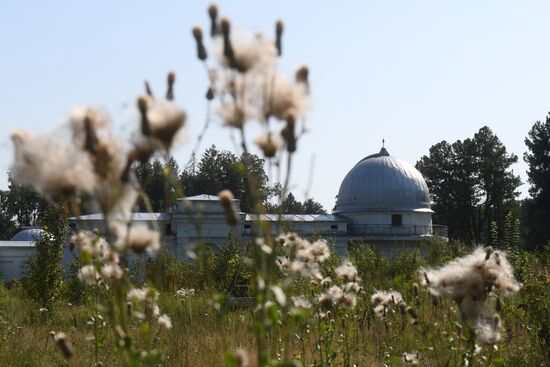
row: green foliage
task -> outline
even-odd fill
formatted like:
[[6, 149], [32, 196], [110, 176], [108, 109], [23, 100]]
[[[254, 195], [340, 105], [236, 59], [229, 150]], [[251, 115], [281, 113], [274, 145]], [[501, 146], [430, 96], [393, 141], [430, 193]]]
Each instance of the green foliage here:
[[138, 163], [135, 168], [137, 177], [151, 205], [150, 209], [144, 200], [139, 200], [139, 211], [146, 212], [150, 210], [157, 212], [162, 212], [167, 211], [170, 206], [175, 203], [176, 199], [181, 196], [179, 185], [177, 178], [179, 174], [179, 166], [172, 156], [164, 165], [158, 158], [152, 162]]
[[[190, 166], [183, 170], [180, 175], [180, 181], [186, 196], [190, 196], [204, 194], [216, 195], [224, 189], [228, 189], [233, 193], [235, 197], [241, 200], [241, 211], [250, 212], [254, 210], [252, 203], [256, 200], [251, 197], [251, 191], [249, 187], [250, 182], [254, 182], [256, 190], [253, 191], [255, 196], [259, 196], [257, 202], [265, 202], [270, 194], [270, 189], [268, 186], [268, 177], [264, 170], [264, 160], [256, 155], [249, 155], [243, 154], [240, 158], [228, 151], [220, 151], [213, 145], [205, 151], [200, 161], [197, 163], [192, 162]], [[251, 176], [250, 180], [246, 173], [249, 172]], [[250, 165], [246, 170], [245, 165]]]
[[16, 182], [11, 172], [8, 172], [8, 191], [2, 195], [2, 211], [7, 218], [16, 220], [17, 224], [20, 226], [33, 226], [38, 224], [39, 220], [51, 207], [34, 189], [26, 186], [20, 185]]
[[527, 237], [529, 246], [533, 248], [541, 247], [550, 240], [550, 136], [550, 114], [544, 122], [538, 121], [534, 124], [525, 139], [525, 143], [528, 149], [523, 158], [528, 165], [528, 176], [529, 178], [531, 199], [527, 201]]
[[[416, 164], [417, 169], [422, 173], [429, 187], [435, 213], [434, 222], [449, 225], [449, 235], [454, 238], [459, 238], [471, 243], [488, 243], [503, 241], [502, 237], [506, 215], [516, 208], [517, 189], [521, 183], [519, 177], [513, 174], [510, 166], [518, 161], [517, 155], [507, 153], [506, 148], [494, 133], [487, 127], [483, 127], [473, 137], [450, 144], [445, 141], [439, 142], [431, 147], [427, 156], [423, 156]], [[491, 228], [492, 221], [496, 223], [500, 236], [497, 241], [492, 239]]]
[[66, 227], [64, 217], [58, 212], [50, 209], [41, 220], [42, 228], [45, 232], [41, 238], [37, 238], [35, 244], [35, 254], [27, 262], [24, 276], [23, 285], [30, 298], [39, 302], [43, 305], [46, 305], [59, 296], [63, 290], [63, 284], [61, 262], [63, 258], [63, 250], [66, 239]]
[[268, 213], [281, 214], [326, 214], [326, 211], [320, 203], [316, 202], [313, 198], [309, 198], [302, 202], [298, 201], [292, 193], [288, 193], [280, 205], [268, 203], [266, 206], [266, 210]]

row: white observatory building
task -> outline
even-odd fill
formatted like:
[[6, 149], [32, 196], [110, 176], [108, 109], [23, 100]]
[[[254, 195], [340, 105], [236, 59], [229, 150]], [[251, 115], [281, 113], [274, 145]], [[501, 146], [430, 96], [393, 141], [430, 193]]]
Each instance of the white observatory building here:
[[[354, 165], [344, 178], [340, 186], [335, 207], [332, 214], [263, 214], [259, 215], [240, 212], [240, 224], [233, 228], [225, 223], [224, 211], [215, 195], [203, 195], [178, 199], [168, 213], [133, 213], [132, 223], [143, 223], [160, 230], [163, 238], [163, 248], [182, 260], [197, 241], [221, 247], [231, 234], [246, 241], [251, 239], [253, 228], [260, 222], [269, 222], [273, 234], [292, 231], [306, 237], [320, 236], [332, 241], [338, 255], [345, 256], [349, 246], [371, 245], [383, 254], [390, 255], [409, 249], [422, 249], [423, 245], [435, 237], [447, 242], [447, 227], [433, 224], [428, 187], [420, 172], [409, 163], [392, 156], [383, 146], [379, 153], [367, 156]], [[25, 259], [34, 252], [34, 243], [27, 230], [22, 241], [0, 241], [0, 280], [7, 281], [21, 276]], [[90, 214], [68, 220], [72, 231], [103, 228], [102, 214]], [[72, 257], [66, 248], [63, 265], [68, 266]], [[236, 199], [234, 204], [240, 211], [240, 201]]]

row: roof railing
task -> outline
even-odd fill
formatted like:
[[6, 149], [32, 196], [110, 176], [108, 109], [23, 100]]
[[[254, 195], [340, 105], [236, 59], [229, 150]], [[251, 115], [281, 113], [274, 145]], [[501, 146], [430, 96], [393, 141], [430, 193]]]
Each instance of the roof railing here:
[[350, 235], [358, 236], [362, 235], [377, 236], [436, 236], [444, 238], [448, 238], [448, 227], [443, 225], [402, 225], [380, 224], [350, 224], [348, 228]]

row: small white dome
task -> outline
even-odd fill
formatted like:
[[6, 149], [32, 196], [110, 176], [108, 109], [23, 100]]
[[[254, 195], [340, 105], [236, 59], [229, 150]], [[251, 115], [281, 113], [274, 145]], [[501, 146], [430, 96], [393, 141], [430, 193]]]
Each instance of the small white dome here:
[[36, 241], [42, 239], [43, 235], [46, 233], [43, 229], [32, 227], [34, 228], [27, 228], [20, 231], [14, 235], [11, 239], [11, 241]]

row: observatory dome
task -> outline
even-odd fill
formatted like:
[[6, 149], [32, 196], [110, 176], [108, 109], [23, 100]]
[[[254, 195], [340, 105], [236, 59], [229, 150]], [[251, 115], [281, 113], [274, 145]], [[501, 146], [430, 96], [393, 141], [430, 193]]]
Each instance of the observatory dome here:
[[46, 232], [40, 228], [30, 227], [31, 228], [27, 228], [23, 229], [17, 233], [12, 237], [10, 241], [30, 241], [28, 242], [34, 241], [41, 240], [44, 235]]
[[413, 165], [390, 155], [383, 147], [379, 153], [367, 156], [357, 163], [349, 172], [341, 183], [334, 212], [340, 214], [350, 213], [390, 211], [401, 211], [426, 212], [431, 213], [428, 187], [420, 172]]

